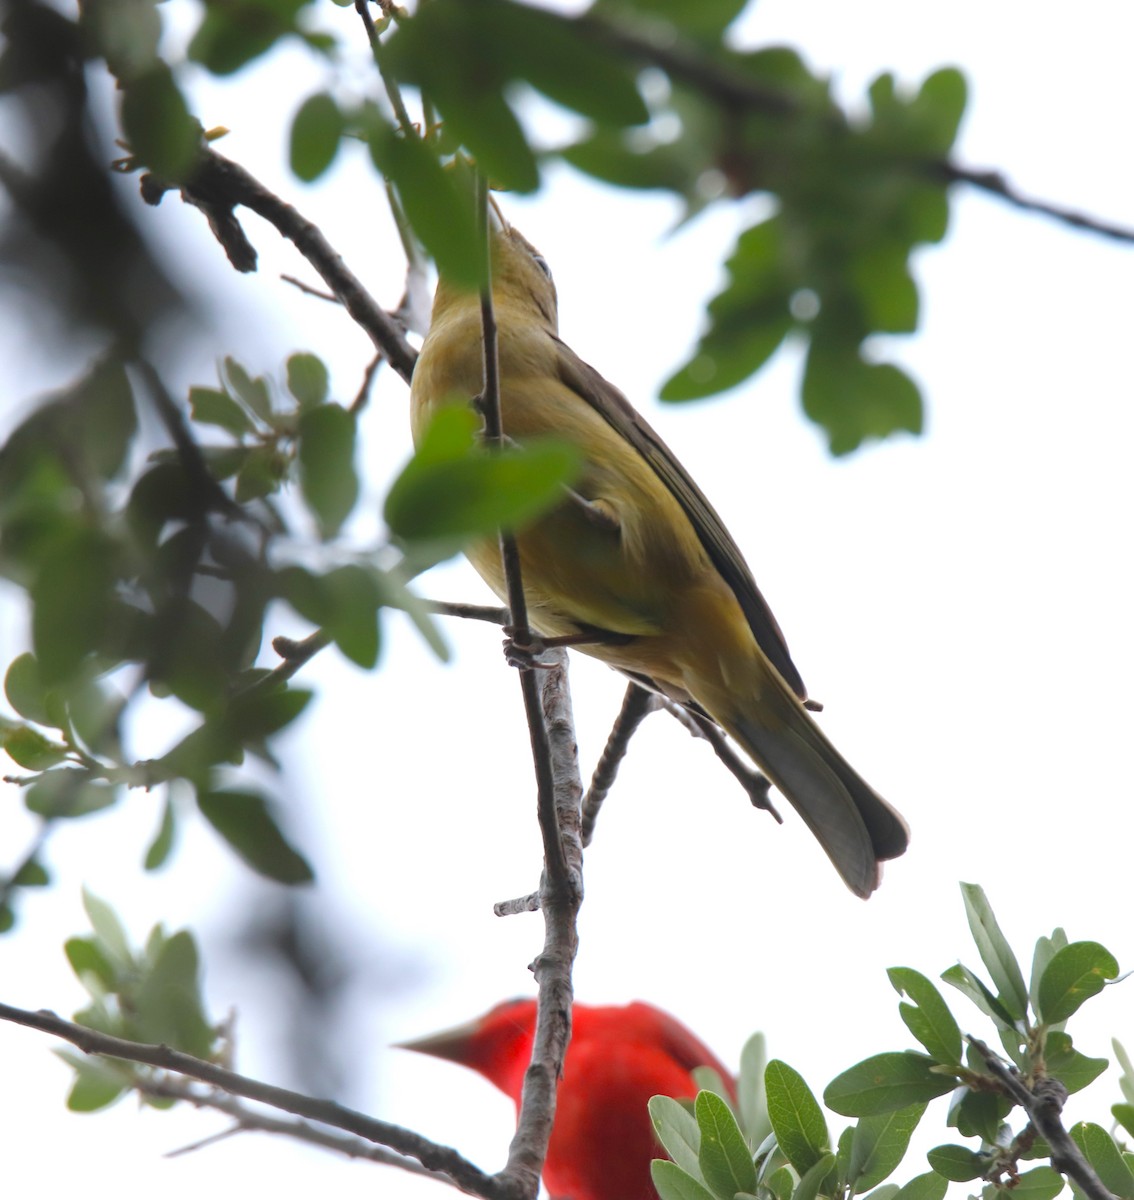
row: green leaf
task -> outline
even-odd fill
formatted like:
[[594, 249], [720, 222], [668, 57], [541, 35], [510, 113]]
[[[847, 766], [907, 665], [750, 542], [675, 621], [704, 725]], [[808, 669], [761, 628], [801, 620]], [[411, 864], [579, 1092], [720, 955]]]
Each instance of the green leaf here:
[[666, 401], [682, 401], [717, 394], [741, 383], [766, 363], [795, 324], [790, 312], [791, 298], [798, 285], [788, 265], [790, 255], [782, 218], [777, 215], [744, 231], [726, 264], [730, 279], [726, 288], [709, 302], [710, 327], [702, 337], [692, 359], [664, 384], [659, 395]]
[[84, 909], [98, 940], [100, 949], [105, 952], [119, 969], [131, 968], [134, 960], [125, 931], [115, 912], [111, 906], [84, 887], [81, 892]]
[[902, 1186], [893, 1200], [944, 1200], [948, 1187], [948, 1179], [933, 1170], [915, 1177]]
[[120, 721], [126, 700], [117, 691], [102, 687], [92, 678], [82, 678], [66, 692], [67, 710], [74, 732], [91, 752], [118, 760], [124, 758], [120, 733]]
[[167, 862], [173, 846], [176, 830], [175, 810], [171, 799], [168, 795], [163, 806], [161, 821], [157, 831], [145, 854], [143, 865], [146, 871], [157, 870]]
[[[1004, 1118], [1011, 1109], [1011, 1102], [1005, 1097], [986, 1091], [975, 1091], [965, 1087], [959, 1090], [959, 1098], [952, 1103], [948, 1124], [955, 1126], [963, 1136], [979, 1136], [991, 1145], [996, 1142], [999, 1130]], [[979, 1068], [983, 1072], [984, 1068], [982, 1063]]]
[[53, 542], [42, 558], [39, 570], [30, 590], [33, 605], [32, 634], [33, 648], [43, 683], [48, 686], [70, 679], [87, 656], [101, 646], [112, 614], [118, 555], [118, 546], [97, 529], [76, 526]]
[[800, 1074], [780, 1059], [768, 1062], [764, 1078], [769, 1119], [779, 1147], [801, 1177], [825, 1154], [829, 1147], [829, 1134], [820, 1106]]
[[200, 992], [198, 952], [193, 937], [186, 931], [181, 931], [162, 941], [136, 991], [131, 1019], [134, 1036], [143, 1041], [168, 1045], [200, 1058], [211, 1057], [214, 1035], [204, 1014]]
[[757, 1185], [756, 1173], [751, 1153], [728, 1104], [721, 1097], [710, 1091], [700, 1091], [695, 1102], [695, 1115], [701, 1134], [699, 1164], [702, 1176], [713, 1192], [722, 1200], [731, 1200], [736, 1192], [754, 1193]]
[[916, 384], [898, 367], [890, 363], [864, 362], [855, 347], [813, 336], [804, 374], [802, 394], [805, 413], [827, 432], [831, 454], [838, 456], [848, 454], [870, 438], [882, 439], [899, 432], [922, 433], [924, 416], [922, 399]]
[[1046, 1039], [1044, 1059], [1049, 1074], [1058, 1079], [1072, 1094], [1083, 1089], [1107, 1069], [1108, 1059], [1088, 1057], [1073, 1048], [1071, 1037], [1062, 1031], [1049, 1031]]
[[238, 503], [247, 503], [264, 497], [277, 491], [287, 472], [287, 462], [276, 448], [270, 445], [260, 445], [252, 448], [248, 453], [236, 476], [235, 497]]
[[356, 422], [353, 414], [336, 404], [323, 404], [310, 409], [300, 416], [298, 433], [299, 443], [298, 450], [300, 481], [305, 500], [315, 515], [324, 540], [334, 537], [354, 507], [359, 493], [359, 485], [354, 463], [356, 434]]
[[167, 182], [181, 182], [192, 172], [201, 146], [201, 126], [192, 115], [168, 67], [160, 63], [131, 81], [123, 89], [121, 114], [122, 126], [132, 153], [158, 176]]
[[645, 124], [650, 115], [638, 89], [635, 71], [619, 53], [607, 50], [600, 41], [580, 32], [577, 22], [563, 15], [506, 2], [482, 3], [493, 28], [490, 34], [507, 49], [505, 64], [554, 101], [598, 123], [619, 126]]
[[964, 1182], [976, 1179], [981, 1177], [987, 1165], [987, 1160], [966, 1147], [958, 1145], [946, 1144], [930, 1150], [927, 1155], [928, 1160], [934, 1171], [948, 1180], [955, 1182]]
[[963, 992], [983, 1012], [994, 1020], [1002, 1029], [1015, 1030], [1015, 1022], [1005, 1008], [980, 979], [970, 970], [961, 964], [956, 964], [941, 974], [941, 979]]
[[1116, 1039], [1112, 1039], [1112, 1048], [1122, 1073], [1119, 1081], [1123, 1095], [1128, 1103], [1134, 1106], [1134, 1066], [1122, 1043]]
[[308, 97], [301, 106], [293, 119], [290, 136], [289, 159], [292, 171], [299, 179], [311, 183], [327, 170], [336, 156], [345, 126], [343, 115], [334, 99], [324, 91]]
[[1111, 1111], [1116, 1122], [1129, 1134], [1134, 1134], [1134, 1105], [1127, 1103], [1119, 1103], [1112, 1106]]
[[836, 1156], [829, 1152], [822, 1155], [802, 1176], [792, 1195], [791, 1200], [816, 1200], [816, 1196], [829, 1194], [829, 1179], [836, 1166]]
[[847, 1182], [852, 1184], [855, 1193], [862, 1193], [878, 1185], [897, 1168], [905, 1156], [911, 1137], [925, 1111], [925, 1104], [916, 1104], [891, 1112], [862, 1118], [857, 1122], [851, 1147]]
[[93, 471], [106, 481], [114, 478], [126, 465], [131, 443], [139, 428], [132, 388], [121, 362], [109, 358], [100, 362], [72, 391], [64, 406], [64, 419], [71, 437], [73, 452], [77, 451]]
[[212, 3], [206, 6], [203, 19], [189, 45], [189, 57], [215, 74], [226, 75], [235, 72], [256, 57], [267, 52], [287, 33], [301, 33], [296, 24], [296, 16], [308, 0], [230, 0], [225, 3]]
[[1134, 1200], [1134, 1175], [1111, 1135], [1101, 1126], [1088, 1122], [1079, 1122], [1070, 1129], [1071, 1136], [1095, 1171], [1106, 1188], [1121, 1200]]
[[397, 30], [386, 46], [387, 63], [404, 81], [415, 84], [427, 92], [443, 116], [445, 140], [465, 145], [484, 174], [498, 186], [529, 193], [539, 185], [539, 169], [521, 126], [504, 95], [505, 86], [515, 73], [509, 48], [500, 42], [493, 18], [500, 6], [495, 0], [485, 0], [474, 8], [449, 1], [422, 6], [411, 19], [399, 21]]
[[118, 798], [116, 788], [103, 780], [92, 780], [85, 769], [56, 768], [45, 771], [25, 792], [24, 803], [28, 811], [48, 819], [71, 819], [84, 817], [113, 805]]
[[389, 571], [377, 573], [376, 578], [380, 589], [382, 604], [399, 609], [407, 614], [426, 642], [441, 661], [446, 662], [450, 660], [450, 651], [436, 619], [424, 600], [407, 586], [400, 569], [396, 568]]
[[1054, 1024], [1067, 1020], [1086, 1000], [1102, 991], [1107, 979], [1114, 979], [1118, 974], [1118, 965], [1113, 955], [1097, 942], [1084, 941], [1069, 944], [1057, 952], [1048, 964], [1040, 981], [1038, 996], [1039, 1015], [1045, 1024]]
[[302, 714], [313, 696], [309, 690], [289, 687], [275, 691], [251, 693], [235, 697], [222, 717], [226, 729], [242, 743], [249, 744], [262, 741], [285, 728]]
[[72, 937], [65, 942], [64, 951], [74, 973], [92, 994], [115, 991], [118, 986], [118, 971], [108, 955], [104, 950], [104, 942], [90, 938]]
[[938, 1061], [947, 1065], [959, 1064], [961, 1060], [961, 1037], [959, 1028], [943, 998], [929, 979], [913, 969], [897, 967], [887, 970], [888, 977], [895, 990], [913, 1000], [913, 1005], [901, 1004], [899, 1010], [905, 1024], [930, 1055]]
[[858, 1117], [885, 1113], [930, 1100], [951, 1091], [957, 1082], [953, 1076], [934, 1072], [934, 1059], [914, 1052], [891, 1052], [877, 1055], [862, 1061], [841, 1074], [829, 1084], [824, 1093], [824, 1100], [827, 1106], [840, 1115]]
[[749, 1037], [742, 1050], [737, 1088], [739, 1108], [744, 1129], [751, 1145], [758, 1145], [767, 1135], [771, 1128], [767, 1107], [764, 1082], [766, 1063], [766, 1040], [763, 1034], [758, 1032]]
[[1064, 1181], [1061, 1175], [1048, 1166], [1039, 1166], [1020, 1174], [1011, 1191], [1012, 1200], [1052, 1200], [1064, 1189]]
[[262, 377], [252, 377], [239, 362], [229, 355], [223, 362], [223, 375], [230, 389], [243, 404], [256, 416], [266, 423], [271, 423], [273, 412], [270, 391], [266, 380]]
[[43, 683], [38, 664], [33, 654], [25, 652], [12, 661], [6, 673], [4, 685], [6, 697], [13, 708], [20, 716], [42, 725], [52, 725], [48, 712], [46, 688]]
[[701, 1135], [696, 1119], [686, 1106], [669, 1096], [657, 1095], [650, 1099], [648, 1108], [652, 1123], [660, 1143], [672, 1160], [683, 1170], [695, 1178], [700, 1179], [699, 1159]]
[[346, 657], [364, 669], [372, 669], [376, 664], [380, 647], [380, 634], [378, 622], [378, 610], [382, 600], [380, 585], [371, 570], [349, 563], [329, 573], [323, 580], [330, 607], [324, 626]]
[[80, 27], [93, 41], [107, 61], [107, 67], [117, 80], [126, 82], [152, 68], [158, 60], [158, 47], [162, 29], [156, 3], [138, 3], [134, 0], [104, 0], [104, 2], [81, 10]]
[[190, 409], [192, 420], [198, 423], [218, 426], [237, 436], [253, 432], [255, 427], [244, 409], [227, 393], [218, 389], [202, 387], [191, 387], [189, 393]]
[[681, 34], [696, 40], [719, 42], [725, 31], [745, 7], [747, 0], [697, 0], [697, 4], [684, 0], [596, 0], [589, 12], [600, 17], [637, 21], [645, 15], [670, 22]]
[[312, 409], [326, 401], [329, 393], [329, 376], [326, 366], [319, 357], [310, 353], [293, 353], [287, 360], [286, 366], [288, 390], [296, 400], [301, 411]]
[[67, 755], [67, 747], [52, 741], [37, 731], [27, 726], [16, 726], [4, 735], [2, 742], [3, 748], [12, 760], [20, 766], [31, 771], [42, 771], [55, 766], [64, 761]]
[[485, 279], [485, 263], [479, 240], [472, 196], [462, 189], [453, 172], [442, 168], [433, 149], [418, 137], [393, 128], [383, 123], [375, 127], [367, 139], [374, 164], [396, 187], [407, 218], [426, 249], [436, 262], [439, 273], [458, 287], [475, 291]]
[[1053, 931], [1051, 938], [1041, 937], [1037, 939], [1034, 951], [1029, 986], [1029, 995], [1033, 1006], [1038, 1013], [1038, 1001], [1040, 981], [1047, 966], [1056, 953], [1068, 944], [1067, 935], [1061, 927]]
[[562, 488], [575, 480], [579, 469], [578, 450], [565, 443], [539, 438], [519, 447], [492, 452], [476, 448], [461, 458], [431, 463], [415, 457], [392, 484], [385, 503], [385, 518], [393, 533], [406, 541], [467, 538], [491, 534], [499, 528], [522, 529], [563, 497]]
[[907, 246], [882, 244], [861, 247], [848, 267], [848, 277], [857, 295], [864, 318], [871, 330], [884, 333], [908, 333], [918, 329], [919, 299], [916, 285], [911, 274]]
[[967, 102], [967, 85], [963, 74], [955, 68], [941, 68], [929, 75], [924, 82], [914, 104], [928, 131], [926, 150], [946, 158], [953, 145]]
[[315, 877], [308, 862], [286, 839], [276, 823], [263, 796], [249, 791], [217, 790], [198, 792], [198, 805], [203, 815], [248, 866], [265, 877], [289, 885], [311, 882]]
[[[795, 1176], [789, 1168], [785, 1166], [772, 1171], [762, 1182], [762, 1191], [770, 1192], [775, 1200], [791, 1200], [795, 1184]], [[749, 1193], [737, 1193], [733, 1200], [741, 1200]]]
[[982, 888], [978, 885], [961, 883], [961, 888], [970, 930], [982, 959], [998, 992], [998, 999], [1013, 1020], [1022, 1020], [1027, 1014], [1028, 994], [1020, 967], [997, 922]]
[[715, 1200], [714, 1195], [701, 1183], [690, 1176], [674, 1163], [660, 1159], [656, 1159], [651, 1162], [651, 1178], [661, 1200]]
[[129, 1090], [122, 1069], [98, 1060], [80, 1059], [76, 1056], [60, 1054], [75, 1068], [76, 1076], [66, 1101], [67, 1109], [77, 1113], [98, 1111], [111, 1105]]
[[45, 887], [50, 884], [51, 879], [45, 867], [35, 858], [24, 861], [11, 878], [11, 886], [24, 888]]

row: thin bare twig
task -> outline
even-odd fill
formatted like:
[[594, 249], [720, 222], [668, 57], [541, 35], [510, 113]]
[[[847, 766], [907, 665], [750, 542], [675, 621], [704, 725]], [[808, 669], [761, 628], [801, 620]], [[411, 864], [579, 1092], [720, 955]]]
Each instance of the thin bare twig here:
[[280, 277], [282, 281], [288, 283], [304, 294], [335, 304], [339, 303], [338, 297], [330, 293], [322, 291], [287, 273], [282, 273]]
[[370, 1142], [389, 1147], [448, 1177], [463, 1189], [488, 1200], [511, 1200], [512, 1191], [455, 1151], [400, 1126], [381, 1121], [335, 1103], [257, 1081], [166, 1046], [129, 1041], [69, 1022], [46, 1010], [28, 1011], [0, 1003], [0, 1019], [40, 1030], [70, 1042], [86, 1053], [143, 1064], [193, 1079], [238, 1096], [351, 1133]]
[[356, 416], [362, 412], [368, 403], [375, 378], [378, 370], [385, 358], [384, 354], [380, 351], [375, 354], [366, 367], [363, 378], [358, 391], [348, 410]]
[[583, 847], [590, 845], [600, 810], [614, 782], [620, 765], [627, 752], [631, 738], [643, 720], [660, 706], [661, 700], [656, 694], [632, 682], [627, 687], [620, 711], [612, 727], [606, 744], [594, 771], [582, 805], [581, 835]]
[[967, 168], [951, 162], [935, 164], [934, 171], [948, 181], [964, 183], [1001, 199], [1016, 208], [1046, 216], [1062, 224], [1123, 243], [1134, 243], [1134, 228], [1093, 216], [1065, 206], [1026, 196], [998, 171]]
[[431, 600], [427, 600], [423, 602], [430, 612], [460, 618], [478, 620], [502, 626], [509, 624], [509, 613], [507, 609], [495, 606]]
[[271, 641], [273, 648], [283, 661], [276, 667], [247, 686], [242, 694], [246, 695], [267, 692], [288, 681], [312, 658], [331, 643], [332, 638], [321, 630], [317, 630], [298, 642], [283, 636], [278, 636]]
[[783, 824], [782, 817], [769, 798], [770, 782], [761, 772], [751, 766], [737, 754], [719, 727], [710, 720], [692, 712], [684, 706], [663, 698], [661, 703], [692, 735], [707, 740], [718, 757], [746, 791], [753, 806], [769, 812], [779, 824]]
[[363, 22], [375, 64], [392, 107], [399, 126], [408, 136], [416, 136], [415, 126], [406, 107], [397, 81], [385, 66], [383, 49], [378, 31], [369, 11], [369, 0], [355, 0], [355, 8]]
[[[559, 651], [538, 672], [528, 663], [520, 668], [520, 679], [536, 774], [538, 819], [544, 848], [544, 870], [539, 892], [545, 925], [544, 947], [532, 966], [538, 987], [538, 1007], [531, 1062], [526, 1072], [516, 1130], [506, 1164], [496, 1179], [515, 1189], [516, 1198], [535, 1200], [555, 1114], [556, 1091], [570, 1037], [572, 1002], [571, 970], [577, 947], [576, 915], [582, 900], [581, 848], [578, 826], [581, 791], [564, 653]], [[491, 286], [491, 240], [487, 182], [478, 177], [477, 208], [487, 281], [480, 298], [484, 376], [480, 401], [487, 445], [498, 450], [503, 440], [497, 331]], [[509, 606], [509, 636], [521, 650], [531, 644], [518, 548], [514, 536], [501, 530], [500, 546]]]
[[[208, 148], [202, 151], [193, 178], [180, 188], [183, 199], [206, 212], [212, 229], [236, 268], [244, 271], [255, 269], [255, 256], [243, 233], [232, 210], [241, 205], [260, 215], [296, 246], [376, 347], [406, 381], [410, 380], [417, 354], [397, 324], [373, 298], [326, 239], [321, 230], [259, 182], [242, 167]], [[169, 187], [148, 174], [142, 178], [142, 197], [149, 203], [158, 204]]]
[[235, 1097], [215, 1090], [203, 1091], [179, 1077], [162, 1076], [151, 1079], [138, 1079], [133, 1083], [136, 1090], [149, 1096], [186, 1102], [200, 1109], [220, 1112], [235, 1121], [230, 1128], [169, 1153], [165, 1157], [176, 1157], [208, 1146], [220, 1139], [244, 1132], [263, 1132], [318, 1146], [352, 1159], [363, 1159], [397, 1167], [408, 1172], [450, 1182], [449, 1175], [427, 1169], [415, 1159], [403, 1156], [367, 1140], [332, 1132], [303, 1120], [282, 1119], [251, 1108]]
[[[577, 949], [577, 914], [582, 901], [582, 847], [579, 824], [582, 787], [568, 681], [566, 651], [556, 650], [547, 653], [547, 670], [521, 672], [538, 686], [542, 723], [546, 726], [550, 773], [554, 782], [551, 797], [540, 796], [540, 810], [550, 798], [555, 824], [554, 837], [541, 819], [546, 864], [538, 898], [545, 922], [545, 945], [532, 966], [538, 988], [537, 1020], [531, 1062], [526, 1072], [516, 1132], [510, 1145], [507, 1163], [499, 1178], [509, 1177], [516, 1180], [521, 1196], [534, 1198], [537, 1192], [555, 1113], [556, 1091], [570, 1037], [573, 997], [572, 968]], [[566, 872], [561, 877], [551, 868], [553, 847], [563, 852]]]
[[1029, 1088], [1015, 1069], [1008, 1066], [980, 1039], [966, 1034], [968, 1041], [981, 1056], [990, 1072], [1001, 1085], [1007, 1095], [1023, 1108], [1035, 1130], [1049, 1146], [1051, 1166], [1073, 1181], [1089, 1200], [1117, 1200], [1108, 1190], [1063, 1125], [1061, 1115], [1068, 1093], [1064, 1085], [1051, 1077], [1038, 1080]]
[[[660, 68], [672, 78], [686, 83], [720, 106], [727, 113], [759, 112], [782, 119], [803, 114], [803, 106], [789, 92], [760, 83], [721, 58], [708, 53], [687, 42], [677, 41], [598, 17], [584, 16], [573, 19], [574, 27], [589, 38], [624, 55]], [[1127, 244], [1134, 243], [1134, 228], [1090, 215], [1059, 204], [1025, 196], [999, 172], [965, 167], [947, 160], [923, 162], [910, 161], [911, 170], [924, 170], [948, 182], [964, 183], [995, 196], [1017, 208], [1046, 216], [1061, 224]]]

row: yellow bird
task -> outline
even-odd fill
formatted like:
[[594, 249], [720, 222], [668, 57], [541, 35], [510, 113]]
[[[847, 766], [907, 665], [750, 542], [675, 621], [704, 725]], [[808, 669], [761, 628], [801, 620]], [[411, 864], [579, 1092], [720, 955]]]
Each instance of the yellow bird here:
[[[775, 620], [738, 549], [711, 505], [665, 444], [616, 388], [558, 339], [556, 291], [546, 262], [519, 232], [502, 223], [492, 231], [492, 292], [498, 329], [502, 419], [505, 436], [518, 441], [550, 434], [576, 444], [584, 462], [582, 478], [554, 510], [517, 534], [531, 627], [545, 638], [589, 636], [583, 650], [658, 692], [709, 716], [735, 738], [798, 811], [853, 892], [865, 898], [879, 885], [881, 861], [904, 853], [909, 835], [903, 820], [845, 761], [805, 709], [806, 690]], [[478, 396], [483, 386], [482, 331], [479, 297], [440, 279], [430, 327], [414, 372], [410, 399], [415, 442], [436, 407]], [[486, 539], [468, 548], [468, 558], [495, 593], [507, 602], [496, 540]]]

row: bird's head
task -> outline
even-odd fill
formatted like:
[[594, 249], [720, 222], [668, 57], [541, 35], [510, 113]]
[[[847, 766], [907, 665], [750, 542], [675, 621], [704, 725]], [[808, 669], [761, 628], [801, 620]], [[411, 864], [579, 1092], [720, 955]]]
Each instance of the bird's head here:
[[476, 1071], [518, 1102], [524, 1073], [530, 1060], [536, 1013], [536, 1001], [532, 999], [516, 999], [499, 1003], [482, 1016], [462, 1025], [413, 1041], [398, 1043], [399, 1047], [458, 1063]]

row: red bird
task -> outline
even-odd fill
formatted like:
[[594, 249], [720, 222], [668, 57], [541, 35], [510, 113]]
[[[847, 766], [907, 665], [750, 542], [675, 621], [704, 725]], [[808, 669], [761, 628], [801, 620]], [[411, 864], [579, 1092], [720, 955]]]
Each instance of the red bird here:
[[[735, 1101], [735, 1085], [732, 1075], [694, 1034], [667, 1013], [646, 1003], [635, 1002], [625, 1006], [573, 1006], [573, 1029], [557, 1094], [556, 1116], [543, 1172], [543, 1181], [553, 1200], [658, 1200], [650, 1175], [650, 1161], [665, 1154], [655, 1136], [647, 1108], [650, 1097], [661, 1093], [678, 1099], [695, 1097], [698, 1088], [690, 1072], [703, 1065], [717, 1070]], [[536, 1014], [535, 999], [505, 1001], [467, 1025], [403, 1045], [409, 1049], [447, 1059], [477, 1071], [513, 1099], [519, 1109], [524, 1072], [530, 1061]]]

